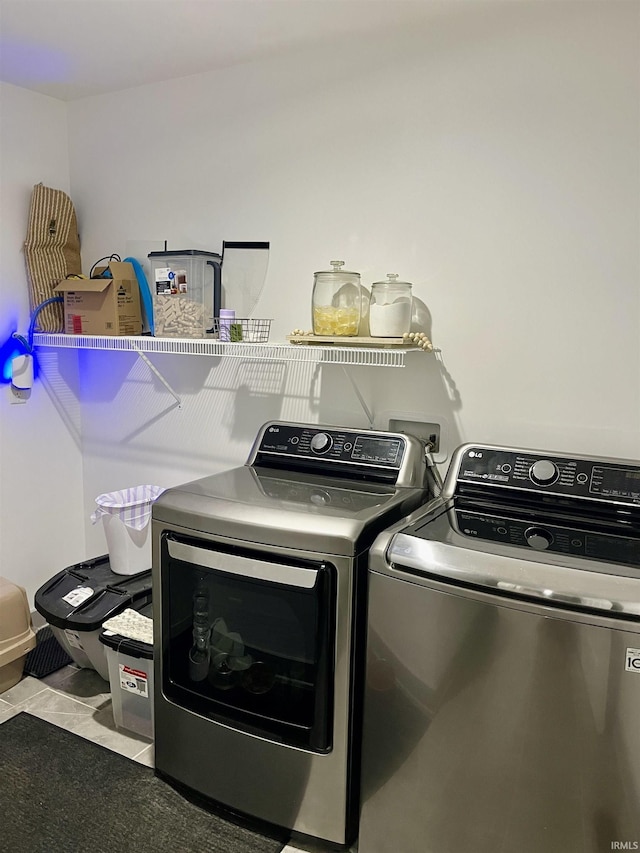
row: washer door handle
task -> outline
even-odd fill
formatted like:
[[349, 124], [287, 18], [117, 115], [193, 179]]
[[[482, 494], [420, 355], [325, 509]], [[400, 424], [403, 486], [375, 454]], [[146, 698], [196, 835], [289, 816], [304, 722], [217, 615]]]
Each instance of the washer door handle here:
[[264, 561], [238, 556], [215, 550], [202, 548], [174, 540], [168, 539], [168, 549], [170, 556], [187, 563], [212, 569], [229, 574], [246, 577], [250, 577], [257, 580], [308, 589], [312, 589], [316, 583], [318, 571], [304, 567]]

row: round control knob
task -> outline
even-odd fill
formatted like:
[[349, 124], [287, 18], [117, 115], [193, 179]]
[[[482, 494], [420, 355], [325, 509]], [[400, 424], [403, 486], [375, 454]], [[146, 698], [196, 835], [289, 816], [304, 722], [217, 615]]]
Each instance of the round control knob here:
[[543, 551], [549, 548], [553, 541], [553, 537], [549, 531], [539, 527], [530, 527], [524, 532], [525, 539], [528, 545], [536, 550]]
[[317, 453], [323, 453], [328, 451], [332, 445], [332, 439], [328, 434], [320, 432], [314, 435], [311, 440], [310, 445], [312, 450]]
[[551, 485], [558, 479], [559, 473], [556, 465], [552, 462], [548, 460], [537, 460], [531, 467], [529, 471], [530, 478], [535, 484], [543, 486]]

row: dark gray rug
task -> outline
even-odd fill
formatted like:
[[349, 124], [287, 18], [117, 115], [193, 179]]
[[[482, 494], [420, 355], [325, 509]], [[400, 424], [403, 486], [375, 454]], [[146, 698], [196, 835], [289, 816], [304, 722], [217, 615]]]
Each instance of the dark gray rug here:
[[187, 800], [155, 775], [153, 770], [26, 713], [21, 713], [0, 725], [0, 850], [17, 853], [147, 853], [280, 853], [283, 844], [208, 812]]

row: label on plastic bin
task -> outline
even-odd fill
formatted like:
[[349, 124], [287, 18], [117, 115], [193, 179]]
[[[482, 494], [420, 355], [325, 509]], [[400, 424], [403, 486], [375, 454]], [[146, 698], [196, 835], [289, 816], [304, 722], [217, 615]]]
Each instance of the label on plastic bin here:
[[84, 650], [78, 633], [69, 629], [65, 629], [64, 632], [67, 640], [70, 646], [77, 649]]
[[74, 607], [78, 606], [93, 595], [94, 591], [92, 588], [79, 586], [69, 592], [62, 600]]
[[148, 675], [143, 671], [132, 668], [125, 664], [119, 664], [120, 680], [120, 687], [125, 690], [147, 698], [149, 694], [148, 689]]
[[155, 271], [155, 278], [156, 294], [160, 295], [163, 294], [171, 294], [172, 290], [172, 282], [174, 277], [170, 268], [160, 268]]
[[165, 268], [158, 268], [155, 272], [156, 295], [160, 295], [186, 293], [188, 288], [187, 273], [186, 269], [173, 270], [169, 267]]

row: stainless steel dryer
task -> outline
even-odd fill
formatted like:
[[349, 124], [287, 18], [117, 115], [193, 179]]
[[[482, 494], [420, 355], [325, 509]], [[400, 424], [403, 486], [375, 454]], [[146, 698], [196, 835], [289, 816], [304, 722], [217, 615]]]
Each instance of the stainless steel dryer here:
[[409, 513], [429, 497], [424, 447], [408, 435], [276, 422], [261, 427], [246, 465], [166, 491], [153, 506], [153, 573], [155, 617], [155, 763], [158, 774], [222, 807], [296, 833], [348, 846], [356, 837], [358, 814], [362, 692], [368, 550], [377, 533]]
[[371, 550], [367, 668], [365, 698], [360, 853], [591, 853], [640, 848], [640, 463], [617, 459], [589, 458], [491, 446], [465, 445], [454, 454], [441, 498], [413, 514], [412, 519], [380, 535]]

